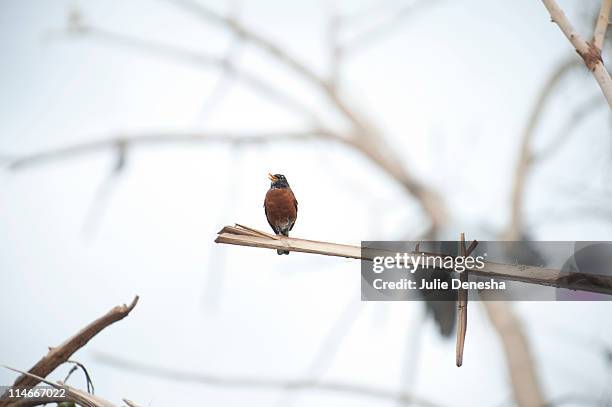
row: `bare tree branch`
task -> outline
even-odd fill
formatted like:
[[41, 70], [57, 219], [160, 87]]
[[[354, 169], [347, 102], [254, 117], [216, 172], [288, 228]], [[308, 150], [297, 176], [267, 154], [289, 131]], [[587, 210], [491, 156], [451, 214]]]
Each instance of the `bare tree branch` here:
[[[516, 316], [509, 303], [485, 301], [483, 305], [493, 326], [501, 339], [515, 399], [519, 406], [530, 406], [543, 405], [544, 401], [527, 338], [517, 316]], [[557, 89], [560, 82], [568, 73], [581, 66], [578, 60], [572, 58], [560, 64], [549, 78], [539, 93], [524, 130], [512, 185], [510, 219], [509, 224], [501, 237], [505, 240], [521, 240], [525, 226], [523, 218], [526, 186], [528, 176], [534, 162], [534, 155], [532, 148], [535, 131], [552, 96]]]
[[81, 230], [82, 235], [85, 237], [90, 237], [96, 234], [98, 226], [99, 226], [109, 204], [112, 196], [119, 182], [122, 171], [118, 171], [112, 170], [99, 184], [95, 192], [92, 200], [86, 213]]
[[35, 153], [15, 157], [7, 163], [9, 169], [18, 170], [28, 167], [52, 161], [71, 158], [100, 151], [106, 149], [129, 148], [139, 146], [174, 145], [181, 144], [222, 143], [239, 145], [244, 144], [263, 144], [273, 142], [301, 141], [321, 137], [334, 140], [339, 137], [334, 133], [321, 130], [305, 131], [265, 132], [248, 134], [242, 133], [193, 133], [189, 132], [181, 133], [150, 133], [123, 135], [115, 137], [96, 140], [45, 150]]
[[273, 390], [317, 390], [348, 394], [358, 396], [375, 398], [384, 400], [401, 401], [425, 407], [439, 406], [437, 404], [409, 393], [387, 390], [360, 384], [354, 384], [332, 381], [324, 381], [305, 379], [288, 380], [284, 379], [269, 379], [258, 377], [226, 376], [172, 369], [129, 360], [106, 354], [98, 354], [97, 358], [103, 363], [120, 369], [155, 377], [176, 381], [183, 383], [188, 382], [221, 387], [236, 388], [268, 389]]
[[330, 1], [330, 5], [333, 9], [331, 10], [328, 25], [329, 71], [327, 81], [332, 89], [337, 92], [339, 86], [340, 76], [340, 72], [344, 56], [342, 47], [340, 45], [339, 41], [340, 33], [343, 23], [343, 22], [336, 9], [334, 4]]
[[[555, 0], [542, 0], [551, 15], [552, 21], [556, 23], [584, 61], [588, 69], [592, 72], [600, 87], [611, 109], [612, 107], [612, 79], [603, 64], [601, 53], [601, 49], [594, 44], [585, 41], [574, 28], [569, 21], [562, 10], [557, 4]], [[606, 9], [605, 12], [609, 12], [609, 5], [602, 5], [602, 10]], [[602, 35], [596, 32], [597, 36]], [[603, 0], [608, 3], [608, 0]]]
[[[240, 225], [226, 226], [219, 232], [214, 242], [218, 243], [268, 249], [277, 249], [329, 256], [350, 258], [370, 261], [379, 256], [395, 256], [395, 252], [381, 249], [363, 249], [359, 246], [289, 237], [276, 236]], [[489, 261], [485, 261], [482, 268], [469, 269], [470, 274], [484, 277], [523, 282], [531, 284], [606, 294], [612, 294], [612, 276], [586, 273], [579, 273], [580, 279], [575, 273], [549, 268], [519, 264], [511, 264]], [[421, 251], [413, 251], [414, 258], [425, 256], [442, 256], [444, 253], [428, 253]], [[442, 267], [451, 273], [455, 269]], [[408, 263], [413, 259], [407, 258]]]
[[363, 132], [372, 128], [364, 122], [364, 121], [343, 102], [328, 81], [309, 67], [295, 56], [272, 41], [266, 38], [255, 31], [248, 28], [239, 22], [229, 17], [224, 16], [203, 5], [192, 0], [164, 0], [181, 7], [208, 22], [220, 26], [229, 30], [246, 42], [252, 44], [267, 54], [275, 60], [293, 71], [300, 76], [308, 81], [319, 91], [326, 95], [333, 105], [355, 125], [359, 129]]
[[[483, 304], [494, 327], [501, 338], [515, 398], [518, 405], [525, 406], [544, 405], [544, 400], [537, 377], [527, 338], [517, 317], [514, 313], [509, 303], [485, 301]], [[552, 95], [563, 78], [571, 71], [581, 65], [574, 59], [565, 62], [558, 66], [546, 83], [539, 94], [524, 131], [512, 186], [510, 222], [506, 230], [502, 235], [502, 239], [513, 240], [520, 240], [524, 230], [523, 212], [527, 177], [535, 159], [532, 147], [535, 130]]]
[[272, 41], [232, 19], [221, 15], [203, 5], [192, 0], [165, 0], [181, 7], [207, 21], [228, 29], [248, 42], [256, 46], [283, 65], [289, 68], [308, 81], [325, 96], [332, 104], [352, 125], [354, 129], [351, 133], [356, 137], [350, 143], [390, 175], [405, 188], [407, 192], [416, 198], [432, 223], [431, 229], [435, 232], [446, 219], [447, 214], [440, 197], [433, 191], [413, 178], [406, 170], [395, 150], [389, 146], [380, 133], [372, 123], [349, 106], [340, 96], [333, 85], [302, 62], [296, 57]]
[[[116, 407], [114, 404], [102, 398], [67, 385], [61, 382], [53, 382], [35, 374], [27, 372], [22, 372], [16, 369], [4, 366], [6, 368], [22, 374], [22, 377], [26, 377], [37, 382], [42, 382], [56, 389], [64, 390], [67, 397], [63, 399], [59, 399], [59, 402], [65, 402], [74, 400], [78, 405], [86, 407]], [[45, 404], [49, 402], [58, 402], [58, 399], [51, 400], [32, 398], [26, 398], [24, 399], [17, 399], [17, 401], [9, 403], [11, 407], [22, 406], [33, 406]]]
[[[328, 369], [333, 362], [337, 353], [342, 349], [341, 344], [349, 333], [351, 327], [355, 322], [361, 313], [362, 308], [359, 303], [355, 303], [351, 298], [345, 308], [336, 320], [327, 334], [318, 347], [314, 356], [304, 374], [308, 380], [319, 381], [316, 377], [321, 377]], [[299, 395], [299, 391], [295, 390], [287, 397], [282, 398], [276, 405], [286, 407], [292, 406]]]
[[[226, 70], [223, 70], [209, 94], [203, 103], [198, 116], [199, 121], [202, 121], [216, 107], [225, 99], [234, 82], [234, 78], [230, 72]], [[228, 47], [225, 55], [223, 58], [224, 63], [228, 65], [234, 65], [242, 49], [242, 42], [237, 37]]]
[[236, 20], [230, 17], [224, 16], [201, 4], [192, 0], [164, 0], [180, 7], [198, 17], [208, 22], [228, 29], [234, 32], [237, 36], [254, 45], [308, 80], [320, 86], [325, 84], [324, 79], [296, 57], [273, 42], [262, 36], [257, 32], [246, 27]]
[[345, 53], [354, 53], [365, 49], [370, 44], [381, 37], [404, 21], [407, 17], [411, 16], [416, 12], [431, 6], [434, 6], [441, 2], [438, 0], [413, 1], [413, 2], [403, 6], [400, 9], [387, 13], [383, 21], [368, 29], [353, 36], [349, 39], [342, 43], [341, 48]]
[[[231, 17], [225, 17], [200, 4], [190, 0], [166, 0], [198, 16], [208, 22], [214, 23], [228, 29], [244, 41], [253, 44], [283, 65], [288, 67], [308, 81], [331, 102], [332, 106], [351, 124], [352, 129], [343, 133], [350, 134], [350, 139], [341, 140], [354, 147], [394, 179], [411, 195], [418, 201], [431, 223], [430, 232], [433, 236], [446, 219], [447, 213], [442, 198], [427, 186], [419, 182], [408, 173], [396, 150], [390, 146], [371, 122], [351, 108], [340, 96], [334, 86], [281, 47], [252, 30], [247, 28]], [[314, 113], [289, 96], [268, 85], [258, 78], [244, 72], [220, 59], [165, 45], [137, 39], [91, 27], [84, 27], [79, 18], [70, 31], [74, 33], [94, 35], [102, 39], [109, 39], [116, 43], [134, 46], [139, 49], [149, 50], [195, 63], [230, 70], [247, 84], [278, 101], [288, 103], [296, 111], [300, 112], [317, 127], [324, 127]]]
[[609, 19], [610, 9], [612, 6], [612, 0], [601, 0], [601, 8], [597, 20], [594, 32], [593, 39], [593, 45], [598, 49], [602, 50], [606, 35], [606, 33], [609, 23]]
[[519, 154], [514, 172], [514, 177], [512, 185], [511, 198], [510, 220], [505, 232], [501, 235], [504, 240], [519, 240], [524, 227], [523, 215], [526, 184], [528, 175], [533, 162], [532, 144], [536, 128], [540, 122], [544, 111], [552, 95], [563, 78], [571, 71], [576, 68], [580, 67], [580, 62], [572, 58], [562, 63], [557, 67], [538, 94], [534, 108], [532, 109], [523, 132]]
[[301, 102], [269, 83], [264, 79], [233, 64], [232, 60], [227, 58], [214, 56], [175, 46], [110, 31], [99, 27], [81, 25], [66, 32], [63, 31], [59, 34], [68, 34], [72, 36], [81, 36], [99, 40], [160, 56], [201, 67], [213, 68], [233, 77], [261, 95], [280, 106], [296, 113], [314, 123], [320, 122], [316, 114]]
[[426, 237], [433, 237], [438, 233], [439, 229], [447, 220], [448, 214], [445, 204], [440, 196], [432, 189], [413, 178], [411, 174], [407, 172], [401, 162], [396, 149], [394, 149], [381, 138], [370, 137], [355, 140], [347, 143], [362, 153], [403, 187], [406, 192], [416, 198], [430, 221], [431, 225]]
[[[501, 340], [513, 390], [514, 396], [518, 406], [525, 407], [541, 406], [546, 405], [540, 389], [538, 378], [533, 367], [534, 361], [527, 340], [520, 322], [511, 307], [510, 303], [495, 301], [485, 301], [485, 306], [489, 319], [495, 328]], [[482, 292], [486, 299], [486, 292]]]
[[592, 114], [597, 112], [599, 107], [600, 108], [606, 105], [601, 100], [600, 94], [596, 94], [583, 102], [578, 106], [575, 109], [565, 122], [565, 124], [561, 126], [556, 138], [539, 151], [532, 153], [532, 164], [539, 164], [554, 156], [557, 151], [565, 144], [567, 140], [581, 123]]
[[[234, 79], [230, 71], [223, 70], [209, 95], [204, 102], [199, 115], [199, 119], [201, 120], [215, 108], [224, 98], [228, 94]], [[232, 36], [224, 54], [223, 60], [226, 65], [237, 65], [235, 64], [243, 48], [243, 43], [242, 39], [236, 36]], [[231, 5], [232, 7], [230, 11], [231, 18], [236, 19], [238, 18], [240, 10], [240, 2], [234, 1]]]
[[[136, 305], [139, 297], [137, 295], [130, 305], [117, 306], [113, 308], [106, 314], [92, 322], [60, 345], [59, 346], [50, 348], [48, 353], [42, 358], [29, 370], [27, 374], [23, 374], [16, 379], [13, 386], [18, 387], [32, 387], [37, 385], [41, 380], [35, 376], [44, 378], [58, 367], [69, 359], [71, 355], [88, 343], [91, 339], [108, 326], [126, 317]], [[0, 406], [7, 406], [11, 404], [7, 399], [6, 391], [0, 398]]]

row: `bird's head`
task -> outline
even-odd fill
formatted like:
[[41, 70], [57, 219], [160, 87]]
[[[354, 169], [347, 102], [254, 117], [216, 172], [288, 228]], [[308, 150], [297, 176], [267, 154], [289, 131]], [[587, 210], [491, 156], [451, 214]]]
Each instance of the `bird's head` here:
[[289, 188], [289, 185], [287, 180], [285, 176], [281, 174], [274, 174], [269, 173], [268, 176], [271, 182], [271, 188]]

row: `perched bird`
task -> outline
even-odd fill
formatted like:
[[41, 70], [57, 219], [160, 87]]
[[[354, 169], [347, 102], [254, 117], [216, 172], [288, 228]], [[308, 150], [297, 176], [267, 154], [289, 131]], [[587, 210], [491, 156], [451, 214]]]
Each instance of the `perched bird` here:
[[[297, 209], [298, 203], [293, 193], [285, 176], [281, 174], [268, 174], [271, 184], [270, 188], [266, 194], [264, 202], [264, 207], [267, 220], [276, 235], [289, 236], [289, 232], [294, 226], [297, 216]], [[277, 255], [290, 254], [288, 250], [277, 250]]]

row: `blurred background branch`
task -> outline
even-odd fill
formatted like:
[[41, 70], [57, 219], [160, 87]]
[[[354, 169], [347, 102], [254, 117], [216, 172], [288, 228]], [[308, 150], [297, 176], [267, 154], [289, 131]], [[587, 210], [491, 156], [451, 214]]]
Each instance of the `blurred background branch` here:
[[206, 144], [219, 143], [239, 145], [246, 144], [265, 144], [275, 142], [288, 142], [303, 141], [318, 137], [327, 138], [333, 140], [340, 140], [340, 136], [322, 130], [288, 131], [283, 132], [233, 133], [203, 133], [188, 132], [150, 133], [123, 135], [112, 138], [106, 138], [42, 151], [35, 153], [16, 156], [8, 160], [7, 165], [9, 169], [18, 170], [48, 162], [73, 158], [86, 154], [96, 153], [101, 150], [114, 149], [119, 157], [123, 157], [127, 149], [142, 146], [152, 146], [182, 144]]
[[224, 387], [237, 388], [243, 387], [252, 389], [285, 390], [319, 390], [345, 394], [360, 397], [369, 397], [386, 401], [398, 401], [406, 405], [412, 405], [426, 407], [439, 407], [439, 405], [419, 396], [399, 391], [395, 391], [378, 388], [362, 384], [354, 384], [341, 382], [312, 379], [271, 379], [259, 377], [237, 376], [225, 376], [179, 370], [133, 361], [108, 354], [99, 353], [96, 359], [105, 364], [126, 371], [182, 382], [192, 382], [200, 384]]

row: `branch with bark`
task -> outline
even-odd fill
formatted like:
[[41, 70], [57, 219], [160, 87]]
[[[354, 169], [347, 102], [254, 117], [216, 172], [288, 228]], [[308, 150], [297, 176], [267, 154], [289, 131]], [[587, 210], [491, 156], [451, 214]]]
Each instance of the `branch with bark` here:
[[603, 63], [602, 56], [602, 48], [607, 28], [610, 9], [612, 2], [611, 0], [602, 0], [601, 8], [594, 32], [594, 37], [591, 42], [585, 41], [575, 29], [555, 0], [542, 0], [550, 14], [552, 21], [556, 23], [583, 60], [585, 65], [592, 73], [599, 85], [611, 109], [612, 107], [612, 80]]
[[[57, 403], [58, 405], [62, 403], [74, 403], [80, 406], [87, 407], [117, 407], [116, 405], [100, 397], [67, 385], [61, 382], [54, 382], [31, 373], [21, 371], [5, 366], [6, 369], [12, 370], [36, 381], [44, 383], [56, 389], [65, 391], [63, 396], [47, 397], [29, 397], [17, 398], [16, 401], [11, 401], [8, 405], [12, 407], [29, 407], [41, 405], [45, 405], [49, 403]], [[137, 404], [123, 400], [131, 407], [138, 407]]]
[[[108, 326], [127, 317], [137, 304], [139, 298], [137, 295], [130, 304], [117, 306], [113, 308], [103, 316], [95, 320], [58, 346], [49, 348], [49, 352], [43, 357], [27, 372], [23, 372], [15, 381], [12, 387], [27, 388], [31, 388], [43, 381], [48, 384], [51, 384], [43, 379], [58, 367], [69, 360], [72, 355], [84, 346], [94, 337]], [[6, 407], [11, 406], [15, 403], [8, 399], [8, 390], [0, 398], [0, 407]]]
[[602, 51], [605, 39], [608, 26], [610, 23], [609, 18], [610, 10], [612, 6], [612, 0], [601, 0], [601, 6], [596, 23], [593, 36], [593, 46]]

